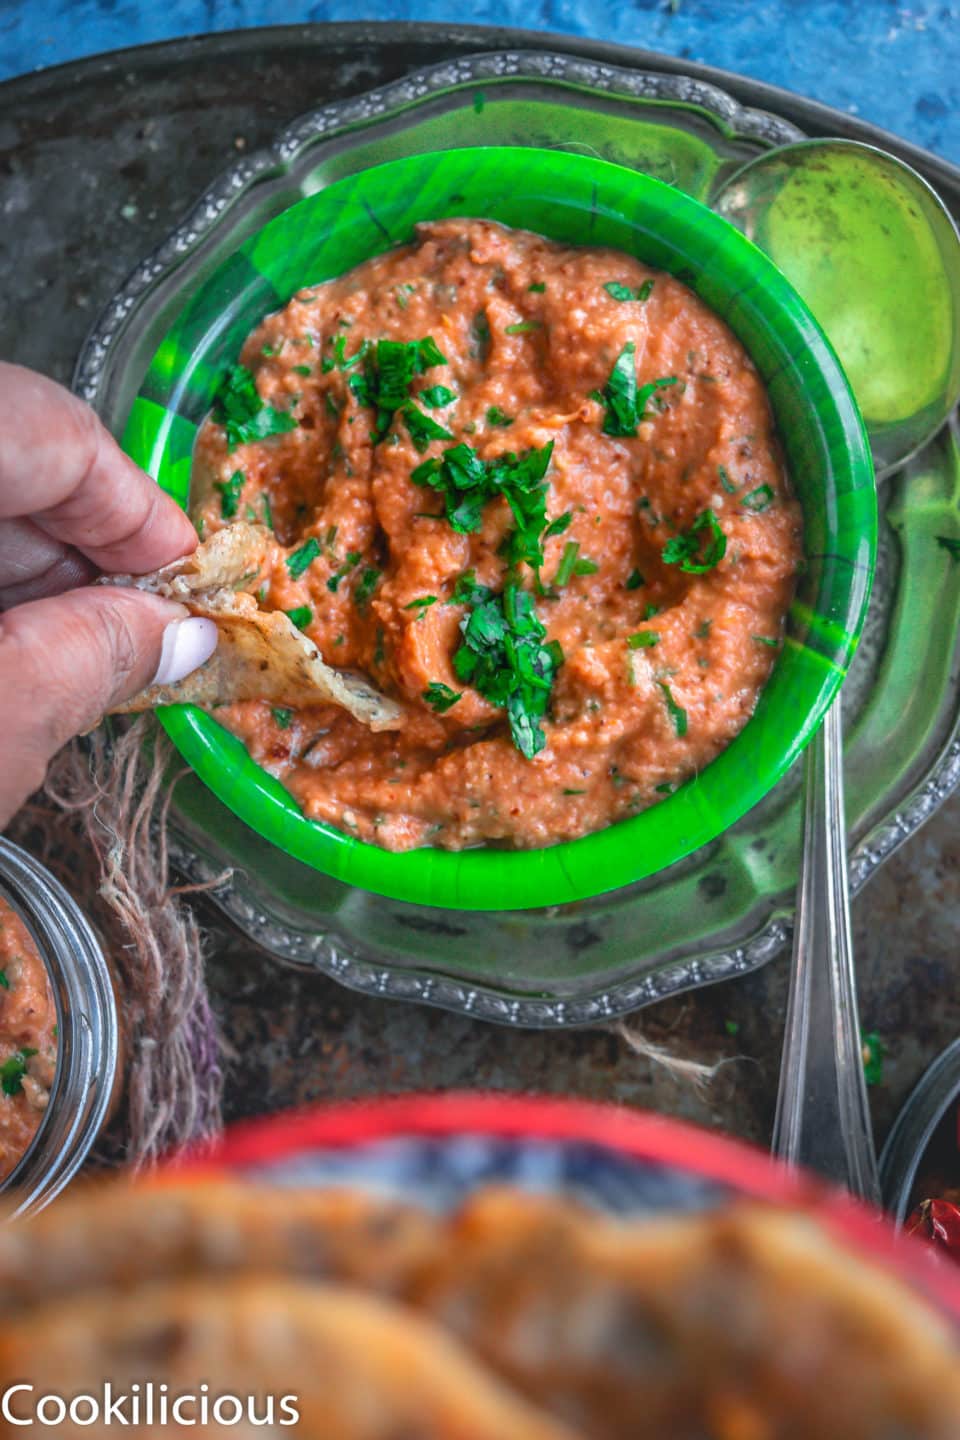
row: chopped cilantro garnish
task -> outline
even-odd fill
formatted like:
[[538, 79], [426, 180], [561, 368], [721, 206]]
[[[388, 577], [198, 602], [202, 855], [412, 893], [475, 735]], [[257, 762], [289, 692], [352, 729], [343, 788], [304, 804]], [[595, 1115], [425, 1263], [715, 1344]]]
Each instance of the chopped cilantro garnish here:
[[257, 390], [253, 375], [244, 365], [237, 364], [228, 368], [214, 398], [213, 415], [215, 422], [224, 426], [231, 452], [237, 445], [263, 439], [295, 429], [298, 421], [287, 413], [278, 411], [263, 402]]
[[332, 419], [337, 420], [341, 412], [341, 404], [331, 392], [325, 392], [324, 401], [326, 412]]
[[293, 710], [286, 708], [277, 707], [271, 709], [272, 718], [278, 727], [285, 730], [289, 728], [293, 717]]
[[645, 608], [642, 619], [647, 620], [653, 618], [660, 613], [661, 607], [651, 603], [648, 603]]
[[486, 420], [489, 425], [504, 428], [508, 427], [514, 423], [515, 417], [509, 416], [499, 407], [494, 405], [489, 407], [486, 412]]
[[731, 494], [736, 493], [738, 486], [732, 481], [727, 469], [722, 465], [717, 466], [718, 476], [722, 487], [726, 493]]
[[309, 376], [312, 372], [312, 367], [305, 364], [298, 364], [291, 367], [294, 373], [296, 373], [302, 376]]
[[668, 684], [662, 681], [656, 681], [663, 696], [677, 736], [682, 738], [686, 735], [688, 726], [688, 718], [686, 710], [676, 702]]
[[529, 450], [519, 457], [511, 452], [483, 462], [471, 447], [462, 442], [445, 450], [442, 457], [432, 458], [417, 467], [410, 476], [414, 484], [431, 487], [444, 495], [446, 520], [459, 533], [473, 533], [481, 528], [483, 507], [498, 495], [504, 496], [510, 505], [517, 527], [508, 537], [505, 548], [511, 564], [526, 562], [536, 566], [542, 563], [541, 535], [545, 525], [545, 500], [547, 485], [542, 482], [552, 454], [552, 442], [538, 450]]
[[544, 293], [546, 289], [546, 284], [543, 282], [533, 282], [528, 287], [528, 291], [534, 293]]
[[646, 407], [659, 389], [676, 384], [677, 376], [664, 377], [643, 385], [638, 391], [635, 358], [635, 343], [627, 342], [612, 369], [607, 383], [599, 397], [607, 409], [602, 433], [616, 437], [636, 436], [639, 424], [648, 417]]
[[567, 511], [562, 514], [549, 523], [543, 533], [543, 540], [564, 533], [569, 527], [573, 519], [573, 511]]
[[772, 648], [778, 648], [780, 643], [778, 639], [774, 637], [769, 637], [757, 635], [752, 635], [751, 638], [756, 642], [762, 645]]
[[504, 333], [508, 335], [515, 335], [530, 332], [542, 328], [542, 321], [535, 319], [513, 323], [505, 327]]
[[262, 503], [264, 524], [272, 531], [274, 528], [271, 504], [269, 495], [264, 491], [261, 496]]
[[[714, 511], [708, 508], [698, 516], [688, 530], [668, 540], [661, 553], [662, 560], [667, 564], [677, 564], [685, 573], [702, 574], [714, 569], [726, 552], [727, 540]], [[709, 531], [705, 549], [700, 532]]]
[[561, 793], [565, 796], [576, 796], [583, 795], [587, 793], [586, 789], [564, 788]]
[[286, 558], [286, 564], [291, 578], [296, 579], [300, 578], [312, 563], [321, 553], [321, 547], [316, 537], [310, 537], [305, 543]]
[[460, 624], [463, 642], [453, 656], [453, 666], [459, 678], [473, 685], [490, 703], [506, 709], [513, 743], [527, 759], [531, 758], [543, 748], [547, 740], [540, 722], [547, 710], [555, 674], [564, 657], [557, 642], [545, 643], [546, 631], [535, 610], [532, 594], [514, 584], [507, 584], [502, 594], [481, 598], [484, 587], [476, 587], [477, 599]]
[[744, 508], [757, 513], [766, 510], [774, 501], [774, 492], [770, 484], [763, 484], [742, 497], [741, 503]]
[[280, 354], [285, 343], [282, 339], [276, 347], [267, 344], [262, 347], [261, 354], [268, 358], [274, 357]]
[[417, 393], [414, 398], [420, 403], [432, 409], [437, 408], [442, 408], [454, 402], [458, 399], [457, 393], [445, 385], [435, 385], [424, 389]]
[[27, 1069], [27, 1061], [38, 1053], [36, 1049], [28, 1047], [24, 1047], [9, 1056], [0, 1066], [0, 1087], [5, 1095], [12, 1097], [20, 1093], [22, 1089], [22, 1081]]
[[373, 593], [382, 576], [382, 572], [374, 567], [364, 567], [354, 592], [354, 601], [358, 609], [363, 610]]
[[295, 607], [284, 612], [295, 626], [301, 629], [305, 629], [312, 621], [313, 615], [312, 609], [308, 606]]
[[635, 590], [643, 586], [645, 582], [643, 574], [638, 569], [634, 569], [628, 577], [625, 583], [625, 588], [630, 591]]
[[462, 698], [462, 692], [457, 692], [444, 683], [435, 681], [430, 683], [422, 693], [422, 697], [430, 707], [440, 714], [444, 713], [448, 710]]
[[660, 633], [653, 631], [641, 631], [633, 634], [628, 637], [627, 643], [630, 649], [650, 648], [658, 644], [661, 638]]
[[571, 540], [565, 546], [553, 583], [558, 587], [566, 584], [572, 576], [579, 550], [579, 543]]
[[668, 795], [673, 793], [673, 786], [671, 782], [661, 782], [654, 787], [656, 793]]
[[0, 988], [8, 990], [11, 988], [5, 969], [0, 969]]
[[327, 580], [327, 587], [333, 594], [337, 591], [341, 580], [360, 562], [361, 556], [359, 552], [349, 551], [346, 556], [344, 564], [332, 575]]
[[403, 342], [382, 339], [367, 348], [363, 356], [363, 369], [349, 377], [348, 385], [359, 405], [374, 408], [376, 416], [372, 437], [376, 444], [386, 435], [395, 413], [407, 404], [409, 387], [414, 378], [436, 365], [446, 364], [446, 360], [431, 336], [419, 340]]
[[451, 595], [451, 603], [458, 604], [480, 604], [490, 599], [493, 593], [490, 588], [477, 583], [475, 571], [470, 570], [463, 573], [458, 579]]
[[326, 532], [324, 539], [324, 544], [327, 549], [332, 551], [338, 532], [338, 525], [331, 525]]
[[577, 559], [574, 564], [573, 571], [575, 576], [584, 576], [597, 573], [599, 569], [599, 565], [586, 557]]
[[411, 402], [407, 402], [402, 409], [403, 420], [416, 450], [421, 454], [425, 452], [431, 442], [436, 439], [454, 440], [454, 435], [421, 411]]
[[437, 597], [434, 595], [426, 595], [415, 599], [408, 603], [403, 608], [407, 610], [416, 610], [419, 612], [417, 618], [424, 613], [425, 610], [437, 602]]
[[226, 519], [233, 518], [237, 514], [240, 494], [245, 483], [245, 473], [237, 469], [226, 482], [214, 481], [214, 488], [221, 493], [221, 516]]
[[653, 279], [647, 279], [639, 288], [632, 288], [615, 281], [605, 283], [603, 287], [614, 300], [621, 302], [628, 302], [632, 301], [641, 302], [646, 301], [652, 291], [654, 283]]
[[704, 619], [694, 633], [694, 638], [701, 639], [705, 639], [709, 637], [712, 627], [713, 620], [709, 619]]
[[739, 1032], [740, 1027], [738, 1021], [731, 1019], [724, 1019], [724, 1028], [727, 1034], [731, 1036], [736, 1036]]

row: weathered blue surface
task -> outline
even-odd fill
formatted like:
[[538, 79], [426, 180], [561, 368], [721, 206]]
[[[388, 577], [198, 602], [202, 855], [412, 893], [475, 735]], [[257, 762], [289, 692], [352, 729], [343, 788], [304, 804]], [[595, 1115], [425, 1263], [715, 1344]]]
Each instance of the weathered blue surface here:
[[908, 7], [888, 0], [474, 0], [470, 6], [450, 0], [341, 0], [280, 4], [259, 0], [0, 0], [0, 78], [105, 50], [196, 33], [272, 23], [356, 19], [411, 19], [515, 25], [618, 41], [710, 63], [779, 84], [877, 123], [960, 163], [960, 3], [916, 0]]

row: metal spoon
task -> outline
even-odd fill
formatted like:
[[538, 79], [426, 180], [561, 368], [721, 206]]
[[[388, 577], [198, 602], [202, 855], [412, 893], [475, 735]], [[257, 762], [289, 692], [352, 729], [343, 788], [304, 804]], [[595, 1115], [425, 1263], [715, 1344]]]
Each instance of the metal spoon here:
[[[909, 167], [874, 147], [843, 140], [814, 140], [783, 147], [751, 161], [727, 181], [711, 206], [769, 254], [807, 301], [837, 350], [866, 421], [879, 482], [929, 441], [960, 399], [960, 240], [952, 218], [928, 183]], [[805, 772], [804, 840], [798, 889], [790, 987], [772, 1150], [785, 1161], [812, 1169], [865, 1200], [879, 1203], [880, 1185], [862, 1063], [849, 904], [840, 704], [835, 702], [808, 751]]]

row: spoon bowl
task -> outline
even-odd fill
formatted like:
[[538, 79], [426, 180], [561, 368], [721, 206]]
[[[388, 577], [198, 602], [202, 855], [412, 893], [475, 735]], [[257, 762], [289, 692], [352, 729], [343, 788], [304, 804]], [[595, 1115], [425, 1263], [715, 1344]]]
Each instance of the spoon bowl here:
[[826, 330], [855, 393], [869, 435], [878, 480], [916, 452], [944, 422], [960, 396], [960, 241], [953, 219], [931, 186], [908, 166], [875, 147], [847, 140], [811, 140], [785, 146], [752, 160], [728, 179], [710, 206], [760, 247], [787, 275]]
[[[960, 238], [953, 220], [932, 188], [911, 168], [877, 148], [844, 140], [804, 141], [763, 155], [735, 172], [713, 199], [713, 208], [767, 253], [798, 289], [832, 341], [854, 391], [869, 437], [878, 480], [919, 451], [944, 424], [960, 397]], [[809, 1166], [864, 1200], [879, 1202], [880, 1184], [862, 1063], [848, 887], [841, 714], [835, 702], [806, 757], [803, 855], [798, 883], [790, 988], [772, 1149], [790, 1164]]]

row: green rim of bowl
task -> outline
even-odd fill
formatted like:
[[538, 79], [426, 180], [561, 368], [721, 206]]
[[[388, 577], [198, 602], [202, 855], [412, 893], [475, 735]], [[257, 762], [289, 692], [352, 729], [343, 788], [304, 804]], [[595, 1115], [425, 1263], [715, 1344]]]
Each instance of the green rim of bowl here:
[[745, 345], [767, 387], [790, 474], [804, 513], [806, 563], [776, 666], [745, 729], [703, 772], [647, 811], [581, 839], [534, 851], [421, 849], [395, 855], [305, 817], [293, 799], [213, 717], [191, 706], [168, 707], [159, 718], [178, 750], [214, 794], [259, 834], [295, 858], [350, 885], [404, 901], [454, 909], [508, 910], [562, 904], [609, 891], [651, 875], [715, 838], [760, 800], [791, 766], [816, 729], [847, 672], [865, 615], [876, 555], [876, 495], [870, 454], [858, 409], [834, 351], [801, 299], [773, 263], [732, 227], [692, 198], [646, 175], [589, 157], [530, 148], [496, 147], [418, 155], [365, 170], [295, 204], [257, 231], [193, 294], [156, 351], [131, 410], [123, 446], [183, 506], [188, 502], [193, 445], [220, 379], [253, 327], [302, 288], [339, 275], [366, 259], [412, 239], [416, 222], [454, 216], [489, 218], [566, 243], [617, 247], [683, 280], [726, 322]]

